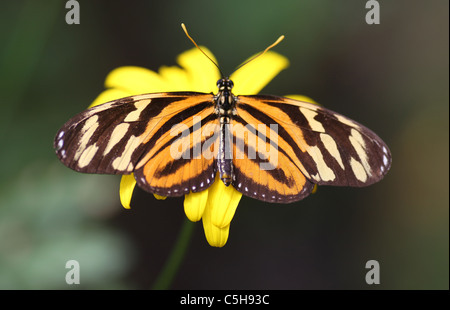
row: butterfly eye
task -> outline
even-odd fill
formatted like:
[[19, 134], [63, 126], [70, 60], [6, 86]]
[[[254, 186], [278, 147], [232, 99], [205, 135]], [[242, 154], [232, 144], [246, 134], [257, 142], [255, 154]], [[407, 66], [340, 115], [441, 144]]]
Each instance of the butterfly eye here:
[[217, 82], [217, 86], [219, 89], [222, 83], [223, 83], [223, 79], [219, 79]]
[[228, 86], [230, 89], [233, 88], [234, 84], [231, 80], [228, 80]]

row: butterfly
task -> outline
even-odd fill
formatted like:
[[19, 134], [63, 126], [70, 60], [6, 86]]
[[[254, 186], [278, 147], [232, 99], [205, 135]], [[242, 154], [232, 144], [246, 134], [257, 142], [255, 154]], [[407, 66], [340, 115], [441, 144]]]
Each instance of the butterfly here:
[[[232, 186], [244, 195], [267, 202], [288, 203], [303, 199], [311, 193], [315, 184], [320, 185], [363, 187], [380, 181], [391, 167], [391, 154], [387, 145], [370, 129], [342, 115], [315, 104], [272, 95], [242, 95], [236, 96], [232, 93], [233, 83], [229, 78], [224, 77], [217, 81], [218, 93], [180, 92], [166, 92], [137, 95], [111, 101], [83, 111], [66, 122], [57, 133], [54, 142], [56, 153], [62, 163], [77, 172], [104, 174], [134, 174], [138, 186], [149, 192], [163, 196], [178, 196], [205, 190], [215, 182], [217, 174], [226, 186]], [[281, 41], [282, 37], [257, 56], [261, 55]], [[182, 25], [187, 36], [201, 50]]]

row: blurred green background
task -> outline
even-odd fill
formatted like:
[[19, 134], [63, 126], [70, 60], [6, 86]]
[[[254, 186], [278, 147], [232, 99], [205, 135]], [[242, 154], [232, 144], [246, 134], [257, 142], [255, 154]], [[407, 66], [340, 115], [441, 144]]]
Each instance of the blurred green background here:
[[[275, 50], [289, 58], [291, 65], [274, 79], [262, 92], [269, 94], [303, 94], [368, 126], [387, 142], [393, 154], [392, 170], [382, 182], [363, 189], [323, 187], [305, 200], [287, 205], [267, 204], [243, 197], [232, 222], [227, 246], [219, 249], [207, 245], [201, 223], [197, 223], [188, 250], [171, 287], [175, 289], [449, 289], [449, 2], [445, 0], [421, 1], [380, 1], [381, 18], [379, 26], [365, 24], [366, 1], [299, 0], [201, 1], [80, 1], [80, 25], [66, 25], [65, 1], [49, 0], [2, 1], [0, 5], [0, 275], [0, 289], [70, 289], [151, 288], [170, 254], [184, 220], [183, 199], [155, 200], [152, 195], [136, 188], [131, 210], [124, 210], [120, 205], [118, 192], [120, 177], [78, 174], [60, 164], [51, 147], [55, 133], [69, 118], [87, 107], [104, 88], [104, 79], [112, 69], [125, 65], [136, 65], [156, 70], [162, 65], [175, 65], [176, 55], [193, 47], [182, 31], [179, 23], [184, 22], [197, 42], [206, 46], [216, 55], [223, 72], [229, 72], [246, 58], [270, 44], [282, 33], [287, 37]], [[365, 283], [366, 262], [373, 259], [381, 264], [381, 284], [369, 286]], [[80, 262], [80, 285], [67, 286], [65, 263], [72, 258]]]

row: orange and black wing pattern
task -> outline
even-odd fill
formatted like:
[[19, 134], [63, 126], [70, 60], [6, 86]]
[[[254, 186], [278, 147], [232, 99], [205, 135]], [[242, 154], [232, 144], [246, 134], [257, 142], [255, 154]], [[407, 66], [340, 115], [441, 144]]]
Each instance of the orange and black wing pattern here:
[[[228, 155], [227, 148], [223, 149], [224, 154], [219, 154], [218, 140], [222, 134], [217, 114], [214, 95], [194, 92], [174, 92], [132, 96], [109, 102], [89, 109], [72, 118], [58, 132], [53, 145], [59, 158], [66, 166], [77, 171], [88, 173], [123, 174], [134, 173], [138, 185], [149, 192], [165, 196], [178, 196], [207, 189], [214, 181], [218, 170], [217, 159]], [[232, 166], [232, 186], [245, 195], [263, 201], [285, 203], [301, 200], [310, 194], [315, 184], [358, 187], [367, 186], [381, 180], [391, 167], [391, 154], [386, 144], [372, 131], [351, 119], [317, 105], [282, 97], [257, 95], [257, 96], [237, 96], [236, 113], [230, 118]]]
[[[390, 168], [391, 162], [391, 154], [386, 144], [373, 132], [359, 123], [337, 113], [314, 104], [276, 96], [255, 95], [257, 96], [238, 96], [237, 113], [233, 120], [235, 126], [245, 128], [244, 143], [239, 144], [239, 134], [235, 134], [233, 165], [235, 177], [232, 184], [236, 189], [244, 194], [264, 201], [286, 203], [302, 199], [312, 191], [314, 184], [323, 185], [348, 186], [360, 187], [367, 186], [381, 180]], [[241, 149], [244, 144], [247, 150]]]
[[[217, 118], [214, 114], [214, 98], [212, 94], [189, 92], [174, 92], [137, 95], [116, 100], [93, 107], [73, 117], [58, 131], [54, 143], [57, 154], [62, 163], [74, 170], [87, 173], [108, 174], [127, 174], [134, 173], [137, 182], [140, 187], [150, 192], [165, 196], [180, 196], [190, 192], [196, 192], [208, 188], [214, 180], [215, 173], [214, 144], [216, 138]], [[208, 150], [212, 156], [204, 156], [203, 150]], [[210, 128], [209, 132], [200, 129], [204, 126]]]

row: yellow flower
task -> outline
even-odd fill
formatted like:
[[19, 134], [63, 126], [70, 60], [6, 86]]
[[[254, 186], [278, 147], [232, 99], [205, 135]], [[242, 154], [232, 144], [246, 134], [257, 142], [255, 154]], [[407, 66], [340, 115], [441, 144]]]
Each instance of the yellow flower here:
[[[175, 91], [193, 91], [209, 93], [217, 93], [216, 81], [221, 78], [219, 71], [216, 66], [201, 53], [196, 47], [178, 56], [177, 61], [181, 68], [174, 66], [169, 67], [164, 66], [159, 69], [158, 73], [141, 67], [128, 66], [115, 69], [107, 77], [105, 83], [106, 90], [97, 97], [91, 106], [128, 96], [147, 93]], [[242, 195], [231, 186], [227, 187], [217, 178], [211, 187], [204, 191], [185, 195], [184, 207], [186, 215], [191, 221], [195, 222], [202, 219], [205, 235], [209, 244], [215, 247], [221, 247], [225, 245], [228, 239], [230, 224]], [[256, 94], [282, 70], [286, 68], [289, 64], [286, 58], [274, 52], [269, 52], [240, 68], [229, 77], [234, 83], [233, 93], [237, 95], [242, 94]], [[133, 190], [136, 184], [133, 174], [122, 176], [120, 187], [120, 199], [124, 208], [129, 208]], [[207, 48], [202, 47], [204, 52], [215, 61], [214, 57]], [[159, 199], [165, 199], [165, 197], [154, 195]], [[298, 99], [295, 95], [293, 98]]]

